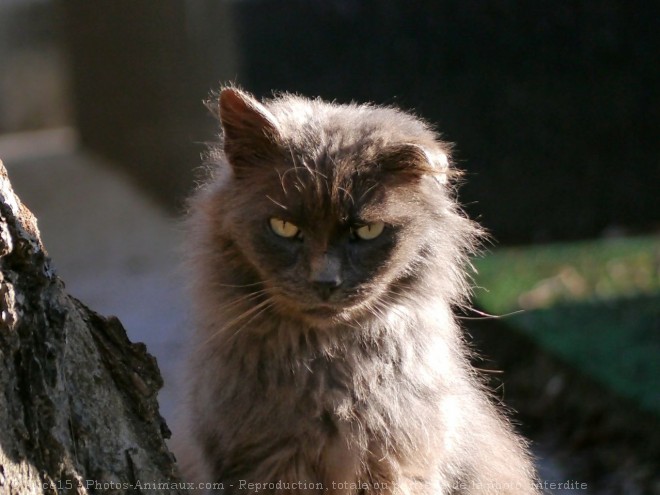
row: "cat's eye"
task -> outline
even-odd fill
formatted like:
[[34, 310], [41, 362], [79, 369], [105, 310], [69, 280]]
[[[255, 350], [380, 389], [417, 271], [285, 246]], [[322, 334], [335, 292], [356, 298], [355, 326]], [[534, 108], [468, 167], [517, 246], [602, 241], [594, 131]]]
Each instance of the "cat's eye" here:
[[274, 217], [269, 219], [270, 226], [273, 232], [277, 235], [284, 238], [294, 238], [300, 235], [300, 230], [295, 224], [286, 221], [279, 218]]
[[354, 230], [355, 236], [363, 240], [371, 240], [376, 238], [381, 235], [384, 229], [384, 222], [375, 222], [360, 227]]

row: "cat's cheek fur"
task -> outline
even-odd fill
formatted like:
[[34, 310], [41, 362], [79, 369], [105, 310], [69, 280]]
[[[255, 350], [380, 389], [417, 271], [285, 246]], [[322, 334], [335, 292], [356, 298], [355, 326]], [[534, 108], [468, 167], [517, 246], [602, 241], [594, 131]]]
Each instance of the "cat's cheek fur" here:
[[254, 237], [252, 243], [256, 254], [266, 268], [271, 272], [275, 273], [288, 272], [294, 270], [298, 264], [303, 248], [302, 242], [294, 239], [277, 238], [274, 233], [264, 232]]

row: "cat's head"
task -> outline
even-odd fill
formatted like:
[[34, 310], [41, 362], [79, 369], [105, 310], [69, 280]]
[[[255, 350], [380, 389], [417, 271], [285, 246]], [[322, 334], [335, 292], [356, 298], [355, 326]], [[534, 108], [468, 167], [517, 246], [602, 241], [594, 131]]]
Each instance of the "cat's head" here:
[[[465, 291], [461, 265], [475, 230], [471, 223], [458, 213], [447, 185], [451, 174], [447, 147], [423, 121], [396, 109], [365, 105], [340, 105], [288, 95], [261, 102], [237, 88], [224, 88], [219, 96], [219, 114], [223, 132], [223, 142], [215, 152], [217, 161], [227, 165], [208, 196], [210, 220], [217, 226], [217, 250], [231, 251], [231, 268], [243, 278], [239, 281], [262, 285], [277, 311], [321, 325], [369, 316], [400, 297], [415, 297], [415, 290], [426, 283], [426, 290], [446, 290], [448, 302], [455, 302]], [[430, 282], [429, 277], [444, 278], [445, 285]]]

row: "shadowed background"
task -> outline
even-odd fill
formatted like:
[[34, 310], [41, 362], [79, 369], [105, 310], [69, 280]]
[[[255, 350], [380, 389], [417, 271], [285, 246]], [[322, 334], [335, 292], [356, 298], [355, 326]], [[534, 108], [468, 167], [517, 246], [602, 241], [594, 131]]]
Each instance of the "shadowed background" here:
[[75, 106], [83, 142], [122, 160], [140, 160], [144, 183], [171, 205], [190, 187], [182, 177], [196, 162], [197, 152], [184, 147], [212, 136], [200, 102], [219, 81], [235, 81], [262, 97], [274, 90], [284, 90], [346, 102], [354, 100], [398, 105], [412, 109], [435, 124], [448, 140], [459, 143], [457, 157], [469, 174], [462, 195], [470, 213], [479, 217], [501, 243], [593, 237], [609, 229], [639, 230], [658, 225], [657, 185], [660, 181], [658, 127], [658, 45], [653, 33], [660, 11], [657, 2], [610, 2], [434, 1], [231, 1], [90, 2], [74, 0], [64, 3], [67, 21], [66, 38], [71, 56]]

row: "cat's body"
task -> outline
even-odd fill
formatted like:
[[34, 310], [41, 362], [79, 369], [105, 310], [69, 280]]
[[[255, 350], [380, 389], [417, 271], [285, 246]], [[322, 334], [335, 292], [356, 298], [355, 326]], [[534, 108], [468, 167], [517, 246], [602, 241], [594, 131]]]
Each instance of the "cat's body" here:
[[286, 95], [262, 104], [235, 88], [226, 88], [219, 97], [223, 144], [211, 154], [220, 166], [212, 180], [191, 201], [191, 266], [197, 327], [190, 367], [189, 421], [191, 442], [198, 452], [197, 478], [222, 484], [225, 493], [376, 494], [535, 493], [533, 469], [521, 441], [495, 409], [470, 365], [461, 334], [452, 314], [452, 305], [464, 303], [468, 290], [463, 268], [479, 230], [458, 211], [449, 187], [448, 148], [422, 121], [392, 108], [330, 104]]

